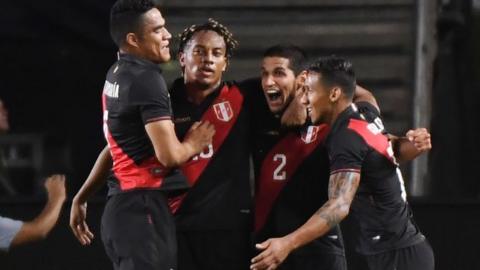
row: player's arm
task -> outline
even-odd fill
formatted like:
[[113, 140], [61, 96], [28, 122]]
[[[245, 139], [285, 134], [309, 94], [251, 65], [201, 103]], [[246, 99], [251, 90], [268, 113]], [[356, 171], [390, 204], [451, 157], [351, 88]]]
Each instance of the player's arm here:
[[129, 98], [132, 104], [138, 106], [148, 136], [153, 146], [156, 157], [161, 164], [168, 168], [179, 166], [187, 161], [194, 155], [199, 153], [210, 144], [215, 131], [213, 125], [206, 121], [201, 123], [195, 123], [187, 133], [182, 143], [177, 138], [172, 120], [172, 112], [169, 95], [164, 81], [162, 77], [155, 73], [146, 72], [137, 79], [132, 87], [136, 91], [131, 91]]
[[63, 204], [66, 198], [65, 183], [65, 175], [53, 175], [48, 177], [45, 183], [45, 187], [48, 195], [48, 200], [42, 212], [35, 218], [32, 221], [24, 222], [22, 226], [11, 242], [11, 246], [16, 246], [46, 238], [48, 234], [52, 229], [58, 220]]
[[353, 98], [353, 102], [356, 103], [362, 102], [366, 102], [372, 105], [373, 106], [380, 112], [380, 109], [375, 97], [374, 96], [370, 91], [358, 85], [356, 85], [356, 86]]
[[149, 123], [145, 125], [145, 128], [149, 137], [152, 142], [158, 161], [166, 167], [174, 167], [183, 164], [194, 155], [199, 153], [211, 143], [215, 130], [212, 124], [211, 125], [208, 121], [195, 123], [190, 129], [182, 142], [179, 141], [175, 133], [173, 121], [168, 120], [162, 120]]
[[401, 162], [410, 161], [414, 159], [419, 155], [428, 151], [432, 148], [431, 141], [431, 135], [426, 128], [418, 128], [416, 129], [410, 130], [407, 132], [405, 137], [399, 137], [389, 134], [388, 133], [389, 138], [392, 142], [393, 150], [397, 161]]
[[303, 225], [292, 233], [280, 238], [272, 238], [256, 246], [262, 251], [259, 255], [252, 259], [251, 269], [261, 270], [264, 269], [275, 269], [283, 262], [290, 252], [302, 246], [327, 233], [330, 229], [338, 224], [348, 215], [350, 208], [352, 202], [360, 181], [360, 176], [359, 172], [343, 171], [330, 175], [329, 184], [329, 200]]
[[94, 237], [93, 233], [90, 230], [86, 222], [87, 208], [87, 200], [105, 184], [108, 175], [112, 167], [112, 158], [108, 146], [106, 146], [100, 153], [91, 171], [86, 180], [72, 201], [72, 204], [70, 212], [70, 227], [73, 233], [82, 245], [90, 244]]

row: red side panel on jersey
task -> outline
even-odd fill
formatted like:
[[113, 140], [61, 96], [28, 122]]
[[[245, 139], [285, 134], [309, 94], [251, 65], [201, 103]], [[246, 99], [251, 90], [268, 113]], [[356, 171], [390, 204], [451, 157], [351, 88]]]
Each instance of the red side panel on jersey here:
[[263, 162], [259, 177], [255, 199], [255, 231], [260, 230], [264, 225], [273, 205], [283, 188], [295, 173], [300, 164], [304, 161], [325, 138], [329, 129], [325, 124], [320, 126], [311, 126], [299, 136], [299, 134], [292, 132], [288, 134], [276, 144], [266, 156]]
[[[216, 131], [212, 141], [212, 147], [213, 155], [206, 158], [196, 157], [180, 167], [183, 172], [192, 186], [194, 185], [203, 172], [207, 167], [210, 161], [221, 146], [235, 124], [242, 109], [244, 98], [239, 89], [235, 86], [228, 87], [226, 84], [220, 91], [221, 91], [218, 97], [213, 101], [211, 106], [206, 111], [203, 115], [201, 121], [208, 121], [214, 125]], [[175, 213], [179, 208], [184, 197], [178, 198], [172, 198], [169, 203], [171, 210]]]
[[[395, 163], [392, 155], [391, 146], [390, 142], [387, 136], [380, 132], [376, 132], [372, 131], [368, 128], [368, 125], [374, 125], [373, 123], [369, 123], [365, 121], [356, 119], [350, 119], [349, 123], [348, 128], [352, 130], [358, 134], [364, 139], [367, 144], [379, 153]], [[388, 152], [390, 148], [390, 153]]]
[[[108, 121], [107, 117], [104, 117], [104, 133], [108, 143], [113, 162], [113, 171], [120, 184], [121, 190], [129, 190], [137, 188], [159, 188], [163, 182], [164, 176], [167, 172], [167, 171], [157, 160], [154, 156], [137, 165], [129, 156], [125, 154], [121, 148], [110, 134], [106, 121]], [[105, 95], [102, 95], [102, 101], [105, 116], [106, 104], [106, 99]]]

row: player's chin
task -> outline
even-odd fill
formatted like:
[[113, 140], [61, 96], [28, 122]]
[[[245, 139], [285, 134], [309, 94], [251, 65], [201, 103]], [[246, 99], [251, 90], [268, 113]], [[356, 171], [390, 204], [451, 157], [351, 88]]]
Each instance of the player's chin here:
[[278, 104], [277, 103], [273, 104], [269, 102], [268, 101], [268, 105], [271, 112], [275, 114], [281, 113], [284, 107], [285, 106], [282, 106]]
[[161, 62], [167, 62], [171, 60], [171, 54], [169, 53], [165, 53], [161, 55]]

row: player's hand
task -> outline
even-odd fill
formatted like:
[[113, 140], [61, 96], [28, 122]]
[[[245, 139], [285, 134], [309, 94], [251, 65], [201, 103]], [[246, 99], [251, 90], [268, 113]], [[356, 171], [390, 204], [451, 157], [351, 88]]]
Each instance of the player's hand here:
[[90, 245], [94, 237], [93, 233], [90, 230], [86, 222], [87, 208], [87, 203], [79, 203], [75, 198], [72, 203], [70, 214], [70, 227], [73, 233], [78, 240], [82, 245]]
[[288, 255], [292, 250], [292, 248], [287, 238], [283, 237], [284, 238], [272, 238], [262, 243], [256, 245], [257, 249], [262, 251], [260, 254], [252, 259], [250, 269], [255, 270], [271, 270], [275, 269], [285, 260]]
[[48, 200], [52, 202], [58, 203], [62, 203], [65, 201], [66, 197], [65, 179], [65, 175], [56, 174], [48, 177], [45, 182], [44, 185], [48, 195]]
[[303, 88], [299, 88], [296, 92], [293, 99], [283, 113], [281, 118], [281, 122], [282, 126], [287, 127], [296, 127], [304, 125], [306, 121], [307, 117], [307, 112], [306, 105], [302, 103], [301, 99], [305, 93]]
[[418, 128], [413, 130], [409, 130], [406, 134], [406, 136], [410, 142], [412, 142], [416, 149], [421, 153], [431, 150], [432, 147], [431, 142], [431, 135], [426, 128]]
[[215, 133], [214, 125], [207, 121], [201, 122], [195, 122], [191, 127], [187, 133], [185, 137], [185, 141], [188, 141], [194, 148], [196, 153], [199, 153], [205, 149], [209, 145], [212, 143], [212, 139]]

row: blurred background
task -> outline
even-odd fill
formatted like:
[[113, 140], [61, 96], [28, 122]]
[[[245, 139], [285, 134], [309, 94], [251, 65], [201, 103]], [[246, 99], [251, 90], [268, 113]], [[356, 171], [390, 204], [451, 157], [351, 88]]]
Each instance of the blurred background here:
[[[162, 12], [170, 32], [175, 35], [191, 24], [205, 22], [210, 16], [230, 28], [240, 43], [225, 78], [238, 81], [259, 75], [261, 55], [266, 48], [277, 43], [292, 43], [305, 49], [311, 57], [333, 54], [344, 56], [352, 60], [357, 73], [359, 84], [372, 91], [379, 101], [387, 129], [394, 134], [403, 134], [411, 127], [426, 127], [431, 129], [433, 148], [430, 154], [402, 167], [417, 222], [429, 239], [435, 251], [438, 269], [480, 269], [477, 246], [480, 242], [480, 178], [475, 168], [480, 165], [480, 119], [480, 0], [265, 0], [261, 1], [197, 0], [164, 0]], [[87, 176], [98, 154], [105, 144], [103, 137], [100, 99], [106, 71], [116, 59], [116, 48], [110, 38], [108, 30], [109, 10], [114, 0], [52, 1], [10, 1], [3, 2], [0, 11], [0, 49], [1, 61], [0, 98], [8, 112], [10, 127], [0, 134], [0, 214], [27, 220], [39, 212], [45, 200], [42, 185], [45, 176], [54, 172], [66, 172], [69, 197], [73, 197]], [[68, 202], [65, 206], [60, 223], [45, 242], [0, 254], [0, 269], [112, 269], [99, 239], [99, 226], [105, 195], [104, 189], [89, 205], [89, 221], [98, 237], [92, 247], [82, 249], [68, 230]], [[170, 82], [181, 74], [174, 60], [163, 66], [166, 79]], [[362, 269], [362, 264], [349, 252], [349, 269]], [[347, 221], [344, 225], [347, 240], [350, 225]]]

